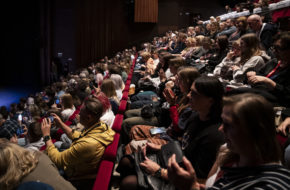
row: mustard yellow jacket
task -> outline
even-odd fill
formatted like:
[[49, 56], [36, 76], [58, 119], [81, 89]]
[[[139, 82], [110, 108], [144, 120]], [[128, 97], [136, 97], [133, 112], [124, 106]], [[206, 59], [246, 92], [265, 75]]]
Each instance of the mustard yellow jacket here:
[[72, 179], [90, 178], [94, 178], [96, 175], [98, 166], [103, 154], [106, 147], [108, 145], [113, 141], [115, 133], [112, 129], [105, 124], [100, 122], [87, 129], [81, 132], [75, 131], [68, 135], [73, 141], [69, 149], [67, 149], [63, 152], [59, 152], [57, 148], [53, 145], [47, 147], [47, 151], [48, 155], [52, 161], [56, 164], [58, 168], [63, 168], [67, 176]]

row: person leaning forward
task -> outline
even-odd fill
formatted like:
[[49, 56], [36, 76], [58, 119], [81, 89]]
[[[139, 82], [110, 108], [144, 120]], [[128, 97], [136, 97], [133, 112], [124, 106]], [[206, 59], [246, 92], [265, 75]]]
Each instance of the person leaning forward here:
[[96, 177], [97, 170], [98, 166], [103, 154], [106, 147], [108, 145], [113, 141], [115, 132], [109, 127], [104, 123], [100, 122], [100, 118], [103, 112], [103, 106], [100, 101], [94, 98], [88, 98], [84, 103], [81, 109], [80, 114], [80, 123], [84, 126], [84, 130], [81, 132], [75, 131], [63, 123], [57, 115], [53, 114], [52, 115], [54, 118], [56, 125], [60, 127], [68, 136], [72, 141], [71, 146], [63, 152], [59, 152], [57, 148], [53, 144], [50, 138], [50, 133], [51, 123], [49, 119], [44, 119], [42, 123], [42, 130], [43, 136], [47, 146], [46, 150], [50, 159], [56, 164], [58, 168], [63, 169], [68, 178], [72, 180], [77, 179], [91, 179]]

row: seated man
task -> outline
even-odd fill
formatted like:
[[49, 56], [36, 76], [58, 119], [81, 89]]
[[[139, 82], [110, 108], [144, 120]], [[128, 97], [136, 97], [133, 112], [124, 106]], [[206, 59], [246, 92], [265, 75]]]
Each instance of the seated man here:
[[18, 135], [22, 134], [21, 133], [21, 128], [17, 121], [11, 120], [6, 120], [0, 127], [0, 138], [5, 138], [9, 140], [10, 142], [18, 144]]
[[277, 29], [276, 26], [268, 23], [263, 23], [261, 17], [258, 15], [254, 15], [256, 14], [249, 16], [247, 20], [248, 23], [250, 28], [251, 29], [255, 32], [260, 41], [262, 47], [267, 51], [271, 46], [273, 42], [273, 41], [272, 37], [277, 33]]
[[236, 32], [237, 28], [236, 29], [235, 23], [233, 19], [227, 19], [225, 23], [226, 27], [222, 30], [221, 31], [221, 32], [216, 35], [219, 36], [226, 35], [228, 37], [235, 32]]
[[61, 128], [68, 136], [72, 141], [71, 146], [63, 152], [59, 152], [52, 142], [50, 136], [51, 121], [48, 119], [44, 119], [42, 123], [42, 133], [47, 147], [46, 150], [51, 160], [56, 164], [58, 168], [62, 168], [67, 176], [70, 180], [89, 179], [94, 179], [96, 176], [98, 165], [103, 155], [105, 148], [113, 141], [115, 132], [109, 127], [105, 123], [100, 122], [100, 118], [103, 112], [103, 106], [101, 102], [97, 99], [93, 98], [88, 98], [81, 109], [80, 114], [80, 123], [84, 126], [84, 130], [81, 132], [75, 131], [63, 123], [57, 115], [53, 114], [51, 115], [53, 116], [57, 126]]

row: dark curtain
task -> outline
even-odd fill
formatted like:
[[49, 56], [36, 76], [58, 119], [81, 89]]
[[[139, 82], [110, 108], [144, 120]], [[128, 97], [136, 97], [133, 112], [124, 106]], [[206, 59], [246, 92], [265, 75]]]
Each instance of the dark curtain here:
[[158, 21], [158, 0], [135, 0], [135, 22], [146, 22], [157, 23]]
[[86, 66], [91, 63], [104, 56], [109, 54], [111, 49], [113, 49], [112, 44], [115, 41], [113, 32], [114, 24], [113, 20], [115, 20], [117, 15], [114, 11], [114, 2], [111, 0], [104, 1], [88, 0], [77, 0], [76, 3], [76, 19], [77, 23], [76, 32], [77, 44], [76, 48], [77, 55], [76, 57], [78, 66]]

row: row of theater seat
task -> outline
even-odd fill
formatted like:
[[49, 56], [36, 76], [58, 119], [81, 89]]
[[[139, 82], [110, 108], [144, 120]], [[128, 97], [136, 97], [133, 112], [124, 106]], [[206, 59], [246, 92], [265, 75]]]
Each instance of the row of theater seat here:
[[132, 63], [131, 69], [126, 82], [125, 85], [122, 98], [120, 102], [118, 113], [115, 117], [115, 119], [112, 128], [116, 133], [113, 141], [106, 149], [103, 156], [102, 160], [100, 163], [98, 171], [93, 188], [92, 190], [108, 190], [112, 173], [113, 171], [117, 153], [120, 136], [122, 122], [123, 122], [124, 113], [126, 109], [130, 86], [133, 73], [137, 56], [136, 54], [135, 58]]
[[[282, 10], [288, 12], [289, 10], [290, 4], [290, 0], [285, 0], [275, 3], [273, 3], [269, 4], [269, 10], [272, 11], [277, 11], [275, 12]], [[222, 21], [229, 19], [237, 18], [243, 16], [249, 16], [251, 14], [249, 10], [245, 10], [245, 11], [237, 13], [236, 11], [235, 11], [221, 15], [219, 15]], [[253, 11], [254, 14], [258, 14], [262, 12], [262, 10], [259, 6], [257, 9], [256, 7]], [[208, 21], [204, 21], [204, 24], [206, 24], [210, 23], [210, 20], [206, 20]], [[273, 21], [276, 21], [277, 19], [278, 18], [273, 18]], [[288, 10], [287, 8], [288, 6]], [[281, 12], [280, 14], [282, 14]], [[284, 14], [286, 14], [285, 12]]]

